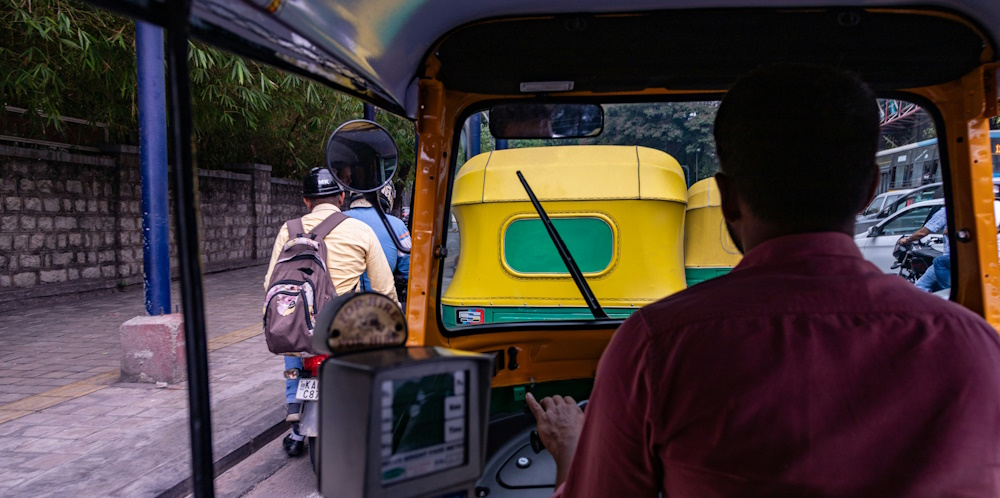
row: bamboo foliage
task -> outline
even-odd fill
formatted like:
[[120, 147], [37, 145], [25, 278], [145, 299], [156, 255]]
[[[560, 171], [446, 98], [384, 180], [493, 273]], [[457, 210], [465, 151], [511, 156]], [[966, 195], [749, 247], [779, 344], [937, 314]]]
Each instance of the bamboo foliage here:
[[[0, 0], [0, 103], [37, 111], [26, 113], [32, 125], [26, 133], [58, 142], [63, 136], [63, 126], [58, 117], [71, 116], [107, 124], [112, 143], [137, 144], [136, 56], [134, 23], [128, 20], [72, 0]], [[339, 124], [362, 115], [362, 102], [313, 82], [196, 42], [190, 42], [188, 58], [192, 90], [192, 115], [196, 156], [200, 168], [218, 168], [227, 163], [255, 162], [273, 165], [276, 175], [295, 176], [322, 162], [327, 137]], [[413, 164], [413, 124], [404, 119], [379, 112], [379, 121], [391, 131], [400, 147], [400, 164]], [[3, 127], [0, 113], [0, 134]]]

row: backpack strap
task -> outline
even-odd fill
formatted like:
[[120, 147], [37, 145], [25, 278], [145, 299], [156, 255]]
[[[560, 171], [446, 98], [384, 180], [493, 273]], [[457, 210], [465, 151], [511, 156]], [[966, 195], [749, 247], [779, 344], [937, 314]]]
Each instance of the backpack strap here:
[[286, 223], [288, 231], [288, 238], [292, 239], [305, 234], [305, 231], [302, 222], [300, 218], [296, 218], [288, 221]]
[[310, 236], [314, 238], [314, 240], [322, 240], [337, 226], [349, 217], [340, 212], [335, 212], [329, 216], [315, 227], [313, 229], [310, 233]]

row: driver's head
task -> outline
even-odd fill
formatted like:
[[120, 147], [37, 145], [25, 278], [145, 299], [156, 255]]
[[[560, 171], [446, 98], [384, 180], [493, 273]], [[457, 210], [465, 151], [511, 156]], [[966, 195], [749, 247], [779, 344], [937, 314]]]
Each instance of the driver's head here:
[[336, 172], [337, 177], [341, 183], [349, 187], [352, 186], [352, 171], [349, 165], [338, 165], [333, 168]]
[[714, 131], [720, 166], [720, 182], [727, 220], [736, 215], [734, 202], [726, 203], [726, 194], [737, 196], [741, 208], [749, 211], [759, 225], [769, 225], [774, 232], [779, 227], [786, 233], [838, 230], [853, 226], [854, 217], [870, 200], [877, 182], [876, 154], [879, 138], [879, 113], [874, 93], [856, 75], [832, 68], [798, 64], [781, 64], [758, 69], [740, 79], [724, 97], [717, 114]]

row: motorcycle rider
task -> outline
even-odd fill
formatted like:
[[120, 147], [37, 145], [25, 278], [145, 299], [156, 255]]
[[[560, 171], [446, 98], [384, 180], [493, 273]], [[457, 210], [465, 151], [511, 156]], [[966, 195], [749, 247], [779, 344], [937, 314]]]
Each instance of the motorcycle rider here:
[[[950, 287], [950, 245], [945, 233], [944, 240], [943, 254], [933, 259], [933, 267], [924, 273], [915, 283], [916, 287], [927, 292], [933, 292]], [[922, 238], [931, 233], [947, 232], [947, 217], [946, 208], [942, 207], [932, 215], [928, 221], [919, 229], [909, 236], [900, 237], [898, 244], [907, 245]]]
[[[396, 301], [396, 294], [392, 273], [375, 232], [367, 224], [355, 219], [346, 219], [325, 237], [327, 259], [326, 265], [338, 296], [361, 289], [361, 276], [366, 273], [370, 277], [366, 288], [385, 295]], [[303, 179], [302, 201], [311, 212], [302, 217], [303, 230], [311, 230], [333, 213], [339, 212], [345, 196], [344, 190], [336, 183], [330, 170], [324, 167], [315, 167]], [[301, 415], [302, 404], [295, 399], [299, 380], [286, 380], [287, 421], [293, 422], [292, 431], [282, 442], [288, 456], [296, 456], [302, 453], [304, 446], [304, 437], [298, 434], [297, 428]], [[264, 287], [267, 288], [276, 263], [289, 237], [287, 224], [283, 224], [276, 238], [269, 267], [264, 279]], [[300, 357], [285, 356], [285, 369], [301, 369], [303, 365]]]
[[[350, 207], [344, 213], [348, 216], [362, 221], [373, 229], [379, 240], [395, 279], [397, 296], [402, 304], [405, 299], [405, 293], [409, 270], [409, 254], [398, 250], [391, 237], [395, 237], [404, 250], [409, 250], [411, 246], [411, 240], [409, 232], [404, 222], [399, 218], [388, 213], [392, 208], [395, 192], [394, 186], [390, 182], [377, 193], [378, 200], [392, 228], [394, 233], [390, 234], [376, 211], [376, 209], [367, 198], [360, 194], [356, 194], [351, 197]], [[367, 290], [371, 288], [367, 274], [362, 274], [362, 289]]]

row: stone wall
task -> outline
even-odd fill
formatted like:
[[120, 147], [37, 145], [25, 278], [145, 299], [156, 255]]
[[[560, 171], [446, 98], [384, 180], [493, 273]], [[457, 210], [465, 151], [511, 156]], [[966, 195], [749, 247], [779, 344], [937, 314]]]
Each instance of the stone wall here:
[[201, 171], [199, 181], [201, 215], [202, 253], [205, 266], [214, 266], [222, 263], [252, 260], [254, 256], [251, 234], [255, 221], [251, 207], [253, 203], [251, 175], [239, 174], [223, 171]]
[[[18, 299], [119, 288], [142, 283], [142, 211], [138, 148], [121, 146], [108, 149], [107, 155], [97, 156], [5, 146], [0, 146], [0, 310], [12, 308]], [[229, 171], [199, 171], [198, 183], [201, 220], [202, 260], [206, 272], [267, 263], [276, 232], [286, 219], [304, 214], [300, 182], [271, 178], [268, 165], [246, 164], [232, 166]], [[171, 190], [171, 269], [174, 274], [177, 264], [173, 222], [173, 194]]]
[[282, 224], [288, 220], [301, 215], [307, 211], [302, 200], [302, 186], [300, 182], [277, 179], [271, 183], [271, 210], [268, 216], [270, 226], [273, 227], [273, 232], [269, 234], [269, 239], [266, 246], [266, 252], [270, 255], [275, 237]]

